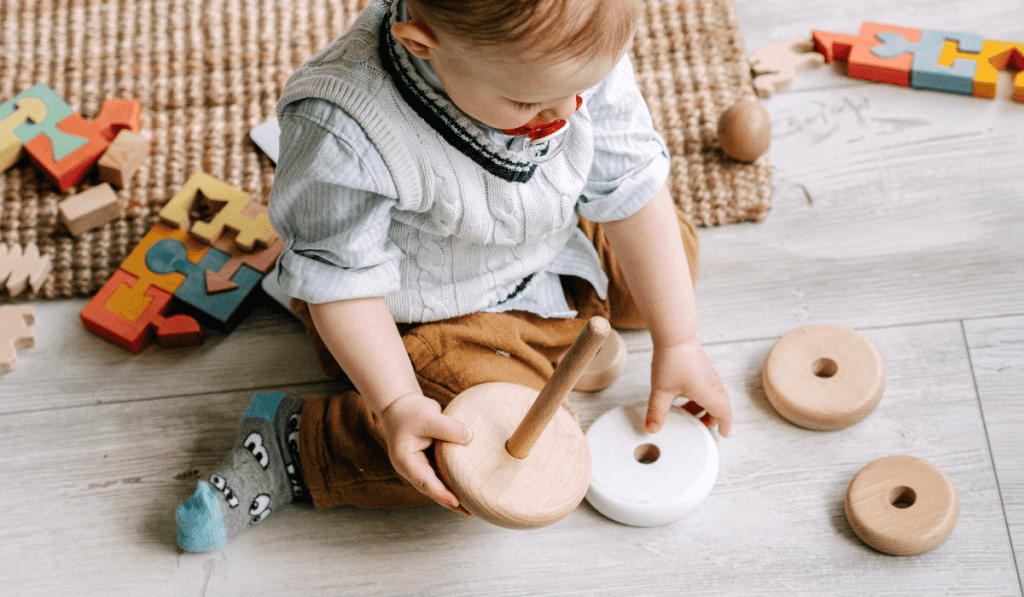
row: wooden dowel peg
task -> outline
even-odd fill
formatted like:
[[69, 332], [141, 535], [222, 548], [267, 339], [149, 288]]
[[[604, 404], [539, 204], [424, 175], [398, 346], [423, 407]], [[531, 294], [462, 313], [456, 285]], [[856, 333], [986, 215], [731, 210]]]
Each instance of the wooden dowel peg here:
[[611, 331], [611, 327], [608, 321], [602, 317], [596, 316], [589, 320], [559, 364], [531, 407], [505, 446], [509, 454], [518, 459], [526, 458], [536, 442], [577, 382], [594, 356], [604, 343]]

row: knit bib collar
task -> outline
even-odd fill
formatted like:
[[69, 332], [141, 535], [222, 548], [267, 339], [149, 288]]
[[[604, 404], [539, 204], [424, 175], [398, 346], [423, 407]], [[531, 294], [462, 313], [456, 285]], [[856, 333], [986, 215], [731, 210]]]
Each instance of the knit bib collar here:
[[410, 60], [407, 51], [391, 33], [391, 27], [397, 20], [396, 1], [383, 19], [380, 26], [378, 52], [382, 66], [392, 79], [401, 96], [412, 109], [451, 146], [493, 175], [509, 182], [526, 183], [532, 178], [537, 165], [489, 139], [478, 126], [449, 100], [432, 89], [421, 77]]

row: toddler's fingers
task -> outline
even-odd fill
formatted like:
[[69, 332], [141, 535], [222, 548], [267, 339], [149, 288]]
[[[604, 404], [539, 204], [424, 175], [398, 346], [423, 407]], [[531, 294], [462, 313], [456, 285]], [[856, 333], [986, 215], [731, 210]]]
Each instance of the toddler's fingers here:
[[469, 515], [467, 511], [461, 506], [457, 497], [441, 481], [430, 466], [425, 457], [413, 462], [407, 475], [402, 475], [420, 491], [439, 504], [453, 511]]
[[472, 439], [473, 435], [472, 430], [469, 426], [458, 420], [446, 415], [438, 413], [427, 421], [425, 431], [427, 436], [436, 439], [453, 443], [464, 444], [468, 444]]
[[677, 396], [674, 393], [661, 390], [653, 390], [649, 399], [645, 423], [646, 430], [650, 433], [657, 433], [661, 428], [667, 415], [669, 409]]

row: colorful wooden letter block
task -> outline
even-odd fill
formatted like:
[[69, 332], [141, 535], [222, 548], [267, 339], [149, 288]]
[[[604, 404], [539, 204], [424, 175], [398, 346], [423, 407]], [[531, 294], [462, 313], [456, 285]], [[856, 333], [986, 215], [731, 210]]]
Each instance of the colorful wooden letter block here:
[[[273, 267], [284, 246], [280, 238], [270, 227], [269, 234], [263, 231], [263, 221], [269, 229], [269, 215], [265, 206], [250, 201], [248, 195], [206, 174], [198, 173], [192, 177], [160, 213], [162, 221], [153, 227], [122, 263], [115, 282], [109, 282], [82, 313], [83, 323], [91, 330], [133, 352], [139, 352], [148, 338], [146, 330], [155, 327], [162, 345], [182, 345], [201, 341], [190, 323], [198, 321], [227, 333], [241, 320], [259, 282]], [[168, 307], [180, 315], [168, 318], [163, 315]], [[197, 228], [208, 232], [202, 238], [195, 234]], [[245, 235], [247, 242], [239, 241]]]
[[191, 346], [201, 343], [201, 328], [193, 318], [180, 314], [165, 318], [164, 314], [173, 296], [154, 285], [139, 289], [142, 284], [135, 278], [123, 270], [118, 270], [92, 299], [81, 313], [82, 324], [91, 331], [133, 353], [138, 354], [155, 333], [159, 343], [164, 347]]
[[246, 252], [252, 251], [256, 242], [266, 247], [270, 245], [277, 236], [270, 223], [268, 214], [264, 211], [254, 213], [247, 209], [250, 203], [249, 195], [204, 173], [195, 173], [185, 185], [165, 206], [159, 214], [163, 222], [189, 232], [211, 245], [228, 227], [236, 232], [235, 243]]
[[45, 172], [52, 181], [56, 183], [62, 192], [77, 184], [91, 167], [106, 151], [110, 142], [121, 130], [128, 129], [137, 132], [139, 125], [138, 111], [133, 107], [138, 105], [137, 100], [106, 100], [103, 105], [103, 111], [94, 121], [87, 121], [77, 114], [72, 114], [57, 124], [57, 129], [83, 142], [73, 151], [66, 151], [66, 147], [57, 145], [49, 136], [40, 135], [25, 144], [25, 150], [36, 165]]
[[174, 293], [175, 298], [193, 308], [196, 315], [212, 326], [225, 332], [236, 325], [241, 315], [240, 309], [262, 277], [260, 273], [250, 268], [240, 266], [230, 280], [234, 289], [210, 292], [207, 285], [207, 272], [221, 272], [230, 259], [229, 255], [211, 248], [197, 265], [187, 260], [187, 249], [179, 240], [165, 239], [153, 245], [146, 254], [146, 265], [151, 271], [162, 274], [178, 272], [186, 275], [185, 279]]
[[[911, 29], [868, 22], [863, 24], [860, 34], [855, 36], [819, 31], [812, 31], [817, 51], [824, 55], [827, 62], [834, 60], [848, 61], [850, 77], [900, 85], [989, 98], [995, 97], [995, 88], [998, 71], [1011, 67], [1024, 71], [1024, 44], [986, 40], [979, 35], [950, 31]], [[1015, 79], [1013, 97], [1014, 101], [1024, 101], [1024, 73], [1018, 73]]]
[[47, 114], [47, 107], [42, 100], [32, 97], [26, 97], [16, 102], [15, 109], [12, 113], [0, 122], [0, 172], [5, 171], [20, 159], [23, 153], [23, 141], [14, 133], [14, 129], [27, 122], [38, 123], [42, 122]]

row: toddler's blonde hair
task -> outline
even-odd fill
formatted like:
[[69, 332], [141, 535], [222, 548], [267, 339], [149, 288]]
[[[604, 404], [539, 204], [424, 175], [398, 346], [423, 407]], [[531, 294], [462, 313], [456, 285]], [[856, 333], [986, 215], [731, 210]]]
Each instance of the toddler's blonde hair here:
[[637, 0], [406, 0], [412, 14], [460, 39], [485, 48], [511, 44], [554, 60], [592, 56], [614, 55], [624, 50], [633, 36], [639, 16], [639, 6]]

